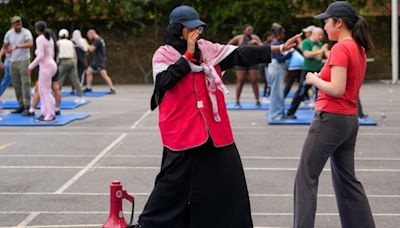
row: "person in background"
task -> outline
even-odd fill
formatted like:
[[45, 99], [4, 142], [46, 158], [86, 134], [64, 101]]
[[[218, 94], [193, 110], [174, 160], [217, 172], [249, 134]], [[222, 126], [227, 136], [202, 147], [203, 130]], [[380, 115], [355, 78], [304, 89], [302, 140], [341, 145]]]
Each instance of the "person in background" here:
[[[81, 32], [80, 30], [74, 30], [72, 34], [72, 39], [71, 39], [74, 44], [75, 49], [77, 58], [77, 63], [78, 75], [80, 83], [82, 87], [85, 79], [84, 75], [87, 67], [88, 43], [86, 39], [82, 37]], [[73, 94], [74, 93], [74, 89], [72, 89], [71, 93]]]
[[[261, 71], [262, 76], [263, 74], [264, 82], [263, 99], [265, 99], [266, 103], [268, 102], [266, 96], [267, 98], [270, 94], [270, 89], [268, 79], [268, 64], [262, 64]], [[266, 31], [263, 36], [264, 40], [263, 45], [265, 46], [269, 46], [273, 40], [274, 39], [274, 35], [272, 31]]]
[[39, 65], [38, 90], [40, 95], [41, 107], [41, 114], [37, 120], [43, 122], [48, 122], [56, 120], [55, 111], [55, 102], [51, 92], [52, 88], [52, 77], [56, 74], [57, 70], [57, 65], [54, 59], [55, 55], [55, 43], [51, 35], [51, 33], [47, 28], [47, 24], [43, 21], [39, 21], [35, 23], [36, 32], [38, 36], [36, 39], [36, 49], [35, 51], [36, 57], [28, 67], [27, 73], [31, 77], [31, 72], [35, 67]]
[[314, 25], [310, 25], [308, 26], [302, 30], [305, 37], [305, 38], [309, 38], [312, 34], [312, 31], [316, 28], [318, 27]]
[[61, 29], [58, 34], [59, 38], [57, 42], [58, 52], [58, 78], [60, 86], [62, 87], [66, 76], [68, 76], [73, 86], [77, 92], [79, 98], [75, 99], [75, 102], [81, 104], [86, 102], [83, 96], [82, 88], [81, 88], [78, 76], [77, 65], [77, 56], [75, 50], [74, 45], [72, 41], [68, 39], [69, 37], [69, 32], [65, 29]]
[[303, 69], [301, 75], [301, 79], [299, 87], [296, 92], [289, 109], [287, 113], [287, 118], [292, 119], [296, 119], [295, 113], [300, 105], [307, 95], [308, 91], [312, 86], [305, 83], [305, 75], [309, 72], [319, 72], [323, 65], [322, 58], [329, 56], [328, 44], [323, 44], [322, 41], [324, 34], [323, 29], [318, 27], [313, 29], [312, 34], [309, 38], [304, 39], [302, 43], [302, 48], [304, 59], [304, 64]]
[[285, 79], [284, 98], [286, 98], [289, 93], [294, 82], [297, 81], [300, 87], [302, 68], [303, 70], [304, 64], [304, 58], [302, 54], [296, 49], [292, 48], [289, 52], [293, 53], [292, 54], [291, 58], [287, 59], [286, 63], [287, 67], [287, 74]]
[[[285, 110], [283, 88], [283, 84], [285, 73], [286, 66], [285, 61], [291, 57], [293, 53], [289, 52], [284, 54], [282, 52], [272, 53], [272, 58], [271, 62], [268, 66], [268, 75], [271, 89], [270, 96], [270, 102], [269, 117], [273, 120], [280, 120], [285, 119]], [[285, 36], [285, 30], [282, 25], [277, 24], [272, 26], [271, 30], [274, 34], [274, 38], [272, 42], [271, 41], [271, 46], [279, 46], [283, 44], [283, 40]]]
[[[259, 65], [255, 65], [251, 66], [235, 66], [237, 82], [236, 87], [236, 101], [235, 108], [241, 108], [240, 102], [240, 98], [244, 83], [246, 79], [246, 75], [249, 75], [250, 83], [251, 83], [256, 102], [256, 106], [260, 106], [259, 96], [259, 92], [257, 76], [259, 69]], [[249, 24], [245, 24], [243, 27], [243, 34], [233, 37], [227, 44], [241, 46], [255, 45], [259, 46], [263, 44], [260, 39], [257, 35], [253, 34], [253, 27]]]
[[30, 55], [30, 48], [33, 47], [33, 40], [32, 33], [27, 29], [23, 27], [21, 17], [17, 16], [13, 16], [11, 19], [12, 28], [5, 34], [4, 39], [3, 46], [4, 50], [10, 53], [10, 57], [11, 81], [14, 88], [19, 107], [11, 113], [19, 113], [28, 114], [29, 110], [30, 102], [30, 92], [31, 78], [27, 75], [27, 71], [31, 56]]
[[186, 228], [190, 227], [241, 228], [253, 228], [248, 192], [242, 164], [233, 136], [226, 107], [224, 95], [228, 90], [221, 80], [222, 72], [237, 65], [248, 66], [269, 62], [271, 57], [271, 52], [285, 51], [295, 46], [296, 35], [280, 46], [246, 46], [222, 45], [198, 38], [207, 25], [199, 19], [198, 13], [190, 6], [181, 6], [176, 8], [171, 12], [167, 29], [165, 44], [157, 49], [152, 60], [154, 87], [150, 105], [151, 111], [159, 106], [159, 124], [163, 147], [161, 170], [157, 176], [154, 188], [138, 220], [137, 228]]
[[303, 146], [294, 185], [294, 207], [293, 228], [313, 228], [314, 224], [317, 205], [318, 179], [329, 157], [333, 184], [341, 222], [341, 227], [362, 228], [375, 228], [375, 224], [366, 194], [362, 185], [356, 178], [354, 161], [356, 140], [359, 126], [357, 112], [357, 101], [366, 70], [366, 51], [373, 48], [365, 19], [357, 15], [351, 4], [343, 0], [330, 4], [325, 12], [313, 18], [324, 20], [324, 28], [328, 35], [329, 40], [338, 42], [332, 47], [329, 57], [320, 72], [309, 72], [306, 76], [306, 83], [318, 87], [318, 97], [315, 108], [315, 115]]
[[106, 67], [106, 52], [105, 43], [103, 38], [99, 36], [95, 30], [92, 29], [87, 32], [87, 38], [93, 43], [88, 46], [88, 51], [94, 53], [93, 60], [91, 64], [86, 71], [86, 88], [83, 92], [92, 92], [93, 73], [99, 72], [100, 76], [105, 80], [110, 89], [110, 94], [115, 94], [116, 92], [113, 86], [112, 81], [107, 72]]
[[[2, 96], [5, 91], [10, 84], [10, 54], [6, 51], [5, 50], [3, 46], [0, 50], [0, 69], [3, 69], [4, 71], [3, 78], [0, 83], [0, 96]], [[2, 57], [5, 56], [4, 62], [3, 64]]]
[[[61, 89], [58, 80], [58, 68], [56, 73], [52, 78], [52, 90], [55, 100], [55, 115], [61, 115], [60, 107], [61, 103]], [[38, 88], [39, 81], [36, 81], [35, 86], [33, 90], [33, 96], [31, 100], [31, 105], [29, 109], [29, 113], [25, 115], [27, 116], [34, 116], [35, 114], [35, 109], [37, 106], [40, 100], [40, 96]], [[48, 28], [48, 33], [49, 31], [50, 35], [53, 40], [57, 40], [52, 30]], [[56, 62], [56, 57], [58, 54], [58, 50], [56, 44], [54, 47], [55, 55], [54, 59]]]
[[[61, 106], [61, 89], [58, 80], [58, 72], [56, 72], [56, 73], [52, 78], [52, 91], [54, 95], [55, 101], [55, 115], [61, 115], [60, 104]], [[35, 114], [35, 106], [36, 108], [40, 100], [40, 95], [38, 89], [38, 82], [36, 82], [34, 89], [34, 95], [31, 100], [31, 105], [29, 111], [29, 115], [26, 116], [34, 116]]]

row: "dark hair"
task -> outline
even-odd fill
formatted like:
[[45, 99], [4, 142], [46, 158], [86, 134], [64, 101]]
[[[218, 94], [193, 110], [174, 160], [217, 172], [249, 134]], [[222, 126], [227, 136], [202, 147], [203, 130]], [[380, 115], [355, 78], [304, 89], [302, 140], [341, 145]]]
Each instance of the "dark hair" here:
[[286, 32], [285, 31], [284, 27], [282, 26], [272, 26], [271, 28], [271, 32], [276, 36], [279, 34]]
[[271, 31], [268, 31], [263, 34], [263, 38], [264, 40], [269, 36], [273, 35], [275, 34]]
[[36, 30], [43, 34], [46, 38], [46, 39], [50, 40], [51, 36], [51, 32], [52, 33], [48, 28], [47, 30], [47, 26], [46, 22], [42, 21], [37, 21], [35, 24], [35, 26]]
[[[371, 37], [369, 33], [368, 26], [366, 20], [361, 16], [357, 16], [356, 20], [348, 18], [341, 18], [344, 22], [346, 26], [350, 31], [351, 29], [353, 39], [367, 51], [368, 51], [374, 48], [374, 46]], [[337, 22], [338, 18], [333, 18], [334, 21]]]
[[248, 27], [252, 27], [252, 25], [248, 23], [246, 25], [245, 23], [242, 27], [242, 31], [243, 31]]

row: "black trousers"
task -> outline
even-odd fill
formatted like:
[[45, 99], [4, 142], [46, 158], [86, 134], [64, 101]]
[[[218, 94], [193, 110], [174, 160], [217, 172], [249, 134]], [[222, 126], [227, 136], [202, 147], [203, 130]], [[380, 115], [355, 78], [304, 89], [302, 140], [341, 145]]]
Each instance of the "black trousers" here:
[[286, 98], [291, 89], [291, 88], [295, 81], [297, 81], [299, 83], [299, 87], [301, 86], [300, 81], [301, 83], [301, 76], [302, 70], [288, 70], [288, 74], [287, 74], [285, 86], [284, 91], [284, 98]]
[[291, 105], [288, 111], [287, 110], [287, 115], [294, 115], [296, 112], [302, 101], [303, 101], [308, 97], [308, 93], [307, 92], [311, 87], [311, 85], [306, 84], [305, 81], [305, 77], [308, 72], [312, 72], [313, 71], [302, 70], [300, 80], [299, 86], [296, 92], [294, 97], [293, 97]]
[[332, 179], [341, 221], [342, 228], [374, 228], [375, 226], [370, 207], [362, 185], [357, 179], [355, 175], [354, 160], [354, 152], [358, 129], [358, 119], [357, 115], [346, 115], [322, 112], [316, 112], [303, 147], [295, 181], [294, 194], [294, 228], [310, 228], [314, 227], [314, 223], [317, 203], [318, 179], [328, 158], [331, 160], [331, 165]]
[[251, 214], [249, 197], [242, 165], [238, 152], [234, 144], [218, 148], [214, 147], [212, 141], [209, 139], [207, 143], [195, 148], [177, 152], [164, 148], [161, 170], [156, 179], [155, 186], [138, 220], [139, 224], [146, 228], [253, 228]]

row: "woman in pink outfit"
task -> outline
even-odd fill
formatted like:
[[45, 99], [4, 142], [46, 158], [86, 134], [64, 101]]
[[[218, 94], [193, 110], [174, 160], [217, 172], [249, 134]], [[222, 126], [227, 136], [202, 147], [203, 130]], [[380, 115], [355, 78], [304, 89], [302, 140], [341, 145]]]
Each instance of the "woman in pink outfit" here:
[[55, 120], [55, 102], [54, 98], [51, 93], [52, 89], [52, 78], [55, 74], [57, 70], [57, 66], [54, 60], [55, 53], [54, 52], [55, 48], [53, 39], [50, 32], [47, 28], [47, 24], [43, 21], [38, 21], [35, 25], [37, 35], [36, 42], [36, 49], [35, 51], [36, 57], [33, 61], [28, 68], [28, 74], [31, 75], [32, 69], [39, 65], [38, 89], [39, 91], [41, 102], [41, 115], [37, 120], [46, 122]]

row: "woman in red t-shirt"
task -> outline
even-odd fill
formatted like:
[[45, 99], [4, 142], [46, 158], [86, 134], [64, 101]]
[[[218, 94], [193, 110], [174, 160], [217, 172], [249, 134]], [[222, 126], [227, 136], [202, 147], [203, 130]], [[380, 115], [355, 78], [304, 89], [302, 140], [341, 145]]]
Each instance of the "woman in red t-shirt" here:
[[373, 47], [368, 33], [366, 21], [361, 17], [356, 15], [355, 10], [348, 2], [339, 1], [330, 4], [325, 12], [314, 17], [323, 20], [325, 24], [324, 28], [330, 40], [337, 42], [333, 47], [327, 60], [320, 73], [307, 73], [306, 82], [317, 87], [319, 91], [315, 109], [315, 115], [307, 137], [304, 144], [296, 176], [294, 195], [294, 227], [314, 227], [317, 200], [318, 180], [328, 157], [331, 161], [332, 178], [338, 206], [342, 227], [353, 227], [371, 228], [375, 226], [370, 207], [362, 185], [355, 176], [354, 161], [354, 152], [358, 129], [357, 100], [366, 69], [366, 52]]

